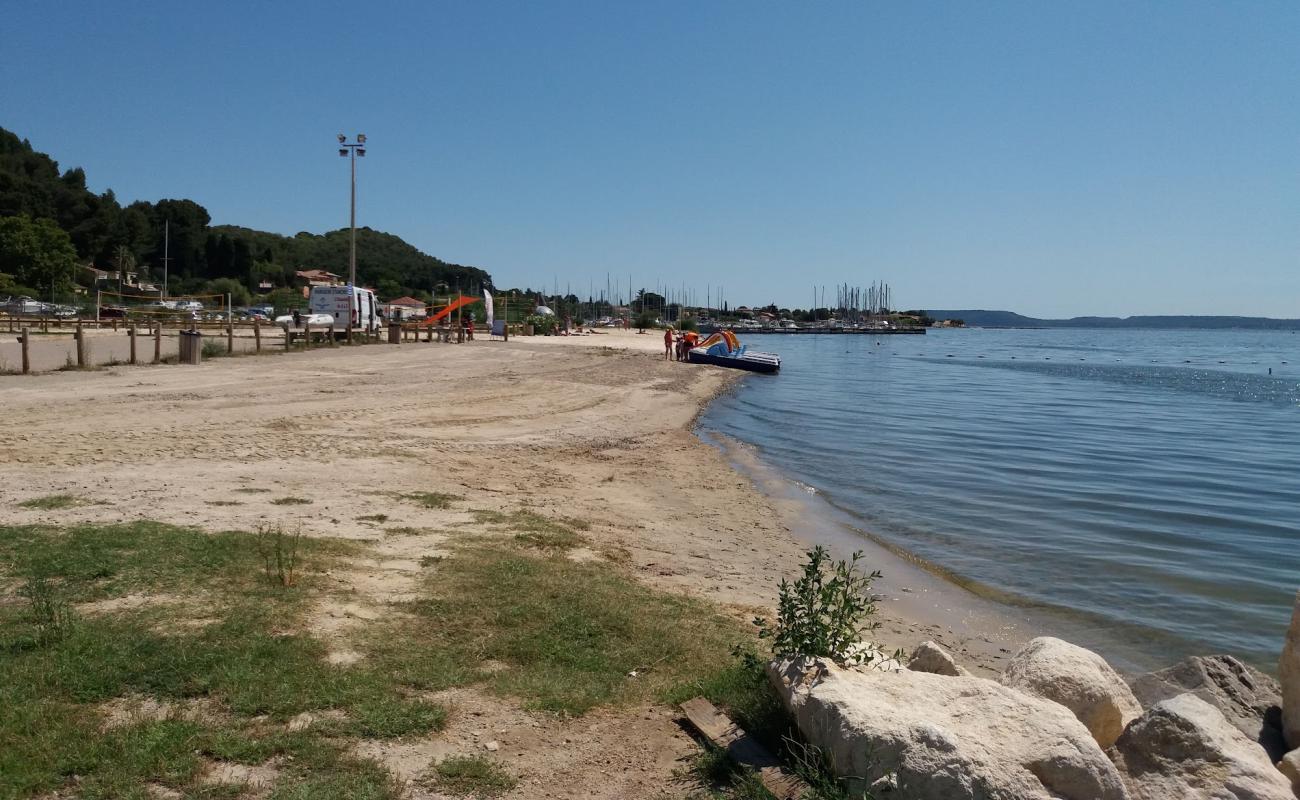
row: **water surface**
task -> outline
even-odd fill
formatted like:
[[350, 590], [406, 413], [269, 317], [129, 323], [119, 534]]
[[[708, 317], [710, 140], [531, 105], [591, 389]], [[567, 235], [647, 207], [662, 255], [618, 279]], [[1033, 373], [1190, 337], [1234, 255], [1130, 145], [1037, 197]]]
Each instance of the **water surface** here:
[[1058, 621], [1083, 643], [1160, 663], [1191, 653], [1230, 652], [1273, 670], [1300, 577], [1300, 336], [1286, 331], [1101, 331], [1059, 330], [939, 330], [923, 336], [745, 336], [746, 343], [784, 356], [780, 376], [751, 376], [740, 390], [714, 403], [700, 424], [756, 446], [765, 459], [855, 517], [864, 528], [1004, 600]]

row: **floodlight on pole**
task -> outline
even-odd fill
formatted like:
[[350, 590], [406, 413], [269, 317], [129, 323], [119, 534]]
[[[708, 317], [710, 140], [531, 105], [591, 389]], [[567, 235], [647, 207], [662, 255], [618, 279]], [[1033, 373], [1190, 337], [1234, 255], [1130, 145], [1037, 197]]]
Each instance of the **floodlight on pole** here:
[[366, 137], [363, 133], [357, 135], [355, 142], [348, 144], [346, 134], [338, 134], [338, 140], [340, 145], [339, 152], [340, 157], [350, 157], [351, 167], [351, 202], [350, 227], [349, 286], [356, 287], [356, 156], [365, 156], [365, 147]]

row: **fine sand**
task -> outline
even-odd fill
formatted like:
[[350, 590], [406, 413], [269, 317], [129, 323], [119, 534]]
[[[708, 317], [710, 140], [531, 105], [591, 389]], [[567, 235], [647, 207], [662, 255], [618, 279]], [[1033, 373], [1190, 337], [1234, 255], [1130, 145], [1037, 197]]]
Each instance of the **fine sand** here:
[[[723, 369], [666, 362], [660, 333], [609, 332], [584, 336], [521, 338], [450, 345], [405, 343], [217, 360], [198, 366], [119, 367], [0, 378], [6, 424], [0, 430], [0, 503], [10, 524], [150, 519], [210, 529], [252, 529], [266, 523], [302, 528], [304, 534], [365, 539], [382, 555], [334, 576], [352, 599], [318, 609], [312, 629], [332, 646], [331, 659], [344, 664], [358, 656], [347, 648], [347, 630], [383, 613], [384, 603], [410, 596], [421, 557], [438, 553], [448, 527], [471, 520], [464, 511], [431, 511], [393, 498], [399, 492], [445, 492], [465, 497], [467, 507], [571, 516], [592, 521], [590, 558], [615, 552], [646, 584], [711, 600], [743, 620], [772, 609], [779, 579], [795, 574], [809, 542], [827, 542], [839, 553], [864, 548], [868, 567], [881, 569], [881, 637], [887, 645], [908, 648], [926, 638], [942, 642], [976, 673], [989, 675], [1027, 633], [1003, 613], [880, 548], [847, 536], [831, 517], [736, 443], [706, 444], [692, 433], [694, 420], [709, 399], [736, 386], [740, 376]], [[453, 725], [428, 741], [369, 745], [366, 751], [406, 778], [442, 754], [475, 751], [490, 738], [523, 781], [511, 797], [682, 797], [681, 761], [697, 747], [676, 723], [673, 709], [655, 707], [599, 712], [568, 721], [526, 714], [508, 701], [457, 689]], [[24, 510], [20, 501], [56, 493], [74, 494], [81, 503], [59, 511]], [[387, 514], [383, 527], [408, 526], [436, 531], [427, 536], [384, 536], [379, 526], [361, 517]], [[287, 496], [311, 502], [293, 506], [272, 503]]]

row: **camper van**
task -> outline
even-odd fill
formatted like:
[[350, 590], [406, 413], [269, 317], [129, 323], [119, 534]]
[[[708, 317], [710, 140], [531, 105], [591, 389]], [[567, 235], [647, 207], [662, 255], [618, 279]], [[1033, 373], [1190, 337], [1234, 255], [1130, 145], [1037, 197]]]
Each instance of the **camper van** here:
[[309, 312], [313, 315], [327, 315], [332, 318], [336, 335], [345, 333], [350, 321], [353, 331], [361, 333], [378, 333], [382, 324], [379, 313], [379, 305], [375, 293], [369, 289], [347, 286], [316, 286], [311, 288], [309, 299]]

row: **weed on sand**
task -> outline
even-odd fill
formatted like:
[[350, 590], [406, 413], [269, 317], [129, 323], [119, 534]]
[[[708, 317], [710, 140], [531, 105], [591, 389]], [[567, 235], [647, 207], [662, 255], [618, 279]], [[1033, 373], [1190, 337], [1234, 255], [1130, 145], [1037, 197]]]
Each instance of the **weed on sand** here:
[[53, 494], [34, 498], [18, 503], [19, 508], [37, 510], [61, 510], [81, 505], [83, 501], [71, 494]]
[[274, 505], [279, 505], [283, 506], [288, 505], [305, 505], [313, 503], [310, 499], [292, 496], [286, 496], [269, 501]]
[[562, 551], [572, 549], [586, 543], [586, 539], [578, 532], [589, 530], [591, 525], [584, 520], [570, 517], [551, 518], [528, 510], [521, 510], [509, 513], [486, 510], [476, 510], [472, 512], [476, 524], [489, 526], [498, 530], [513, 533], [515, 539], [521, 543], [547, 551]]
[[445, 510], [450, 508], [452, 503], [463, 500], [463, 497], [452, 494], [436, 492], [414, 492], [396, 495], [398, 498], [415, 504], [427, 509]]

